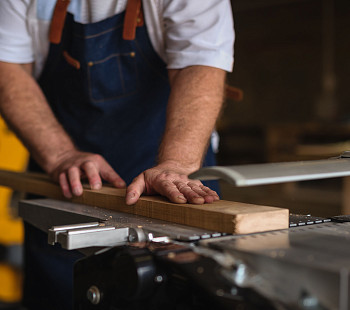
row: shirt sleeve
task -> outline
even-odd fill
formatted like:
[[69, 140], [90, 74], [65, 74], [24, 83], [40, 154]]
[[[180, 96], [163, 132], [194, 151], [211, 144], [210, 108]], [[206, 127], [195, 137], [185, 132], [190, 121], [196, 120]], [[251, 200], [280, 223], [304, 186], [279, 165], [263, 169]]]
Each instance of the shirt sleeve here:
[[234, 35], [232, 11], [231, 5], [229, 0], [190, 0], [180, 1], [164, 0], [163, 13], [163, 19], [165, 35], [165, 52], [169, 69], [178, 69], [193, 65], [203, 65], [216, 67], [228, 71], [232, 71], [233, 63], [233, 55]]
[[0, 0], [0, 61], [15, 63], [29, 63], [34, 61], [34, 54], [32, 41], [28, 31], [26, 14], [30, 0]]

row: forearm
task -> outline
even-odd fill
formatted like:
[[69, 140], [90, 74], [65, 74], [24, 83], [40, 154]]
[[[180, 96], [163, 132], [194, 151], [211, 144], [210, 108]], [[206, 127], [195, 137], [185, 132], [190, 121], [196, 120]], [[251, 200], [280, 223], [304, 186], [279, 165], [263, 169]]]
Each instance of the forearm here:
[[208, 145], [209, 140], [222, 106], [226, 71], [210, 67], [200, 66], [193, 66], [180, 70], [169, 70], [169, 75], [171, 86], [171, 93], [168, 104], [166, 126], [159, 153], [159, 163], [172, 162], [185, 168], [187, 174], [188, 173], [199, 168], [203, 159], [203, 155]]
[[10, 127], [20, 138], [31, 153], [34, 158], [47, 172], [51, 171], [64, 153], [74, 149], [74, 145], [54, 116], [43, 94], [35, 80], [30, 76], [31, 68], [30, 64], [24, 65], [12, 64], [0, 62], [0, 112]]
[[158, 165], [140, 174], [127, 189], [126, 204], [135, 204], [142, 193], [151, 194], [158, 193], [169, 198], [171, 202], [180, 203], [188, 202], [197, 204], [210, 203], [219, 199], [217, 193], [204, 186], [199, 180], [191, 181], [186, 176], [200, 167], [204, 153], [208, 145], [209, 140], [222, 106], [225, 75], [224, 70], [201, 66], [194, 66], [179, 70], [169, 70], [169, 76], [171, 87], [171, 94], [168, 102], [166, 126], [159, 153]]

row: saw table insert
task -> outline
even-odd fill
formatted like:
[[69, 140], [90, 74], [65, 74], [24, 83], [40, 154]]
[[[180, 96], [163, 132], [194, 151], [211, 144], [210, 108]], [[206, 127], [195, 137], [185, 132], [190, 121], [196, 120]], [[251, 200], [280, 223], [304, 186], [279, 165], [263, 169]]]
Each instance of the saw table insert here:
[[211, 204], [198, 205], [190, 204], [178, 204], [172, 203], [160, 196], [142, 196], [135, 205], [129, 206], [125, 204], [125, 189], [119, 189], [108, 186], [104, 186], [99, 190], [92, 190], [87, 186], [84, 187], [83, 195], [68, 200], [62, 194], [59, 185], [50, 180], [47, 175], [35, 173], [20, 173], [9, 171], [0, 170], [0, 185], [9, 187], [15, 190], [44, 196], [50, 198], [84, 204], [147, 217], [185, 225], [207, 229], [220, 232], [244, 234], [258, 232], [284, 229], [288, 228], [289, 222], [289, 209], [220, 200]]

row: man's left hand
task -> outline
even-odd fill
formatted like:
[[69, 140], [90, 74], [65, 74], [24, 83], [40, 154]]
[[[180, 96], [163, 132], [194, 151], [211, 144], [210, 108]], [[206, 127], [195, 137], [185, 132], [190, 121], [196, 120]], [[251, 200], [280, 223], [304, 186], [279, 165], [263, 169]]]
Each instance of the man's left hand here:
[[145, 171], [135, 178], [132, 183], [128, 186], [126, 194], [126, 203], [129, 205], [135, 204], [142, 194], [150, 195], [159, 194], [168, 198], [171, 202], [178, 203], [189, 203], [198, 204], [211, 203], [220, 199], [217, 193], [204, 185], [198, 180], [189, 180], [184, 170], [170, 165], [162, 164]]

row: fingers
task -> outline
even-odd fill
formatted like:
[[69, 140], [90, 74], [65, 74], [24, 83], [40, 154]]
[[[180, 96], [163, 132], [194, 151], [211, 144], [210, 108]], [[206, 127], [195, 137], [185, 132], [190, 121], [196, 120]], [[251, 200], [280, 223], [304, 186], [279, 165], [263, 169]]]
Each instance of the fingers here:
[[125, 182], [113, 169], [106, 161], [100, 168], [100, 174], [103, 179], [112, 184], [116, 187], [119, 188], [124, 188], [126, 187], [126, 183]]
[[147, 170], [134, 179], [127, 189], [126, 196], [126, 204], [131, 205], [136, 203], [142, 194], [155, 194], [157, 193], [168, 198], [171, 202], [178, 203], [187, 203], [198, 204], [211, 203], [219, 199], [219, 198], [216, 192], [205, 186], [198, 180], [190, 181], [187, 176], [170, 171], [165, 171], [156, 167]]
[[83, 191], [83, 188], [81, 183], [80, 176], [81, 176], [80, 171], [78, 167], [72, 167], [68, 169], [68, 173], [67, 173], [70, 186], [73, 195], [78, 196], [82, 195]]
[[157, 192], [162, 195], [167, 197], [171, 202], [178, 203], [187, 203], [198, 204], [211, 203], [220, 199], [216, 192], [210, 189], [199, 182], [177, 181], [170, 181], [166, 180], [154, 186], [157, 188]]
[[94, 163], [90, 161], [86, 161], [82, 166], [82, 168], [85, 172], [87, 178], [91, 187], [91, 189], [97, 190], [101, 188], [102, 186], [102, 182], [100, 176], [99, 171]]
[[51, 173], [54, 179], [58, 181], [61, 187], [63, 195], [67, 198], [71, 198], [73, 196], [80, 196], [83, 192], [83, 187], [81, 181], [81, 177], [83, 176], [87, 178], [90, 185], [91, 189], [97, 190], [102, 187], [102, 178], [117, 187], [125, 187], [126, 185], [124, 181], [105, 160], [102, 156], [96, 154], [77, 152], [72, 157], [67, 159], [56, 168], [56, 170]]
[[[154, 194], [158, 193], [166, 197], [171, 201], [175, 203], [189, 203], [198, 204], [211, 203], [219, 199], [217, 193], [206, 187], [199, 180], [190, 181], [185, 174], [177, 172], [173, 170], [158, 166], [147, 170], [134, 179], [134, 180], [127, 189], [126, 196], [126, 204], [129, 205], [135, 204], [143, 193], [148, 194]], [[126, 183], [124, 181], [105, 160], [102, 156], [90, 153], [76, 152], [71, 158], [67, 159], [52, 172], [53, 177], [58, 180], [64, 196], [69, 198], [82, 195], [83, 191], [83, 187], [81, 181], [81, 176], [86, 176], [92, 189], [99, 190], [102, 186], [102, 179], [107, 181], [117, 187], [125, 187]]]
[[132, 183], [128, 186], [126, 193], [126, 203], [127, 205], [131, 205], [136, 203], [143, 192], [144, 192], [145, 188], [145, 183], [144, 174], [140, 174], [139, 176], [134, 179]]
[[211, 203], [220, 199], [217, 193], [209, 188], [205, 186], [201, 183], [197, 184], [194, 182], [189, 182], [188, 185], [192, 190], [202, 197], [203, 197], [206, 203]]
[[185, 203], [187, 202], [187, 198], [185, 196], [174, 183], [174, 182], [167, 180], [165, 180], [160, 182], [160, 183], [155, 185], [156, 188], [158, 188], [158, 192], [162, 195], [168, 198], [171, 202], [178, 203]]
[[58, 177], [58, 179], [63, 195], [67, 198], [72, 198], [72, 194], [76, 196], [80, 196], [83, 192], [82, 184], [81, 183], [80, 178], [81, 174], [79, 168], [75, 167], [70, 167], [67, 172], [61, 172]]
[[69, 184], [67, 180], [66, 174], [65, 173], [61, 173], [59, 176], [59, 183], [62, 190], [64, 197], [68, 198], [72, 198], [72, 195]]
[[205, 201], [203, 197], [201, 196], [188, 185], [188, 182], [178, 181], [176, 181], [175, 180], [174, 185], [178, 190], [180, 194], [182, 194], [189, 203], [198, 204], [203, 204]]

